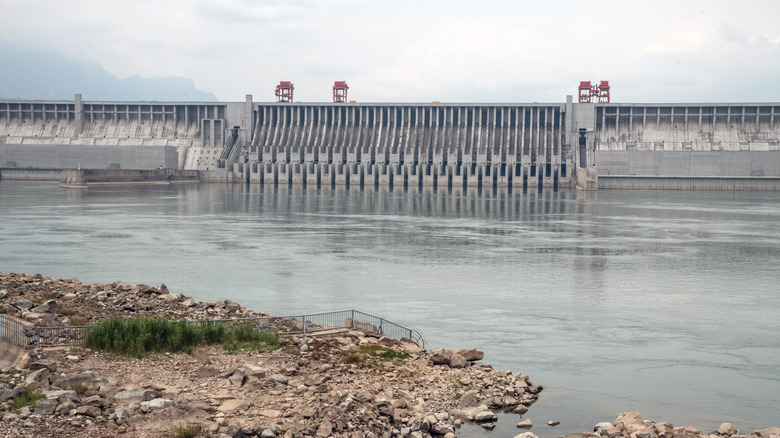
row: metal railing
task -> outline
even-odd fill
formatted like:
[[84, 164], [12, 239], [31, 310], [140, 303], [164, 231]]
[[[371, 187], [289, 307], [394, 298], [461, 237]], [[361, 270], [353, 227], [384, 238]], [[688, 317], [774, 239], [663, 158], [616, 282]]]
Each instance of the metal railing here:
[[[415, 344], [424, 350], [429, 345], [418, 331], [405, 327], [382, 318], [355, 310], [346, 310], [330, 312], [292, 316], [247, 318], [190, 320], [194, 324], [210, 324], [232, 326], [251, 324], [259, 331], [276, 331], [282, 334], [307, 334], [330, 330], [349, 328], [376, 334]], [[8, 341], [23, 348], [82, 345], [91, 326], [76, 326], [42, 327], [27, 325], [5, 315], [0, 315], [0, 339]]]

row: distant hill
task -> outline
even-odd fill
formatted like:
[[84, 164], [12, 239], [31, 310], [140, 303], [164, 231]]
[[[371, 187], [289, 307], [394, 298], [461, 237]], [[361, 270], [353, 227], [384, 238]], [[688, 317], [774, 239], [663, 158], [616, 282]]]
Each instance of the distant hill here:
[[129, 101], [217, 101], [216, 96], [212, 93], [201, 91], [196, 88], [192, 79], [181, 77], [162, 77], [142, 78], [137, 76], [121, 79], [107, 71], [97, 62], [67, 58], [59, 54], [20, 50], [0, 47], [0, 59], [2, 63], [0, 70], [0, 99], [19, 99], [72, 100], [75, 93], [82, 93], [84, 100]]

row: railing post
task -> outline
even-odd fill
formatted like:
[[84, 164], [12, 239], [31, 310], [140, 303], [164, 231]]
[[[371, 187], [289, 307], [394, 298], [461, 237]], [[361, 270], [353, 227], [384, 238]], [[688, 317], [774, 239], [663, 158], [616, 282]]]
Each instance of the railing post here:
[[355, 312], [354, 308], [351, 312], [352, 317], [351, 318], [351, 328], [354, 329], [355, 327]]
[[304, 336], [305, 336], [307, 332], [306, 323], [306, 318], [305, 314], [302, 318], [303, 332]]
[[379, 328], [380, 330], [380, 334], [384, 335], [383, 334], [383, 326], [384, 322], [383, 318], [380, 318], [380, 324]]

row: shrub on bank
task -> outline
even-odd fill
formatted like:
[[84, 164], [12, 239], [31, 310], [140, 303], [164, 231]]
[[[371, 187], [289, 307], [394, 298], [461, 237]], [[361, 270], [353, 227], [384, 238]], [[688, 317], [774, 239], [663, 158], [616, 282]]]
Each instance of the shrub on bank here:
[[130, 319], [111, 318], [90, 327], [85, 340], [85, 347], [117, 354], [141, 357], [150, 352], [174, 352], [183, 351], [191, 354], [196, 346], [205, 345], [221, 344], [228, 350], [248, 349], [262, 351], [279, 349], [281, 341], [278, 333], [257, 331], [253, 324], [249, 323], [232, 326], [218, 325], [206, 320], [201, 321], [171, 320], [163, 318], [139, 317]]

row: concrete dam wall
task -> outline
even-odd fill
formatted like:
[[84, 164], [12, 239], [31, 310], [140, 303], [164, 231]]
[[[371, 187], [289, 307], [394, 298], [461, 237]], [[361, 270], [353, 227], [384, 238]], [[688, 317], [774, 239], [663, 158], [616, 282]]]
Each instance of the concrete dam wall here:
[[159, 169], [199, 170], [202, 181], [290, 184], [323, 184], [461, 187], [529, 187], [634, 188], [758, 190], [780, 189], [780, 103], [646, 104], [574, 103], [569, 96], [564, 103], [503, 104], [393, 103], [254, 103], [250, 94], [244, 102], [83, 102], [78, 94], [73, 101], [0, 101], [0, 177], [35, 179], [60, 169]]
[[226, 122], [227, 104], [135, 102], [83, 102], [77, 94], [74, 101], [0, 101], [0, 167], [13, 168], [97, 168], [152, 169], [161, 167], [176, 169], [201, 167], [205, 169], [216, 167], [216, 159], [223, 146], [223, 135]]
[[670, 105], [606, 104], [595, 107], [595, 127], [594, 134], [595, 166], [598, 172], [600, 187], [629, 188], [657, 187], [662, 188], [677, 188], [750, 189], [766, 189], [775, 186], [780, 172], [780, 123], [780, 107], [776, 104], [712, 104], [696, 105], [686, 104]]

